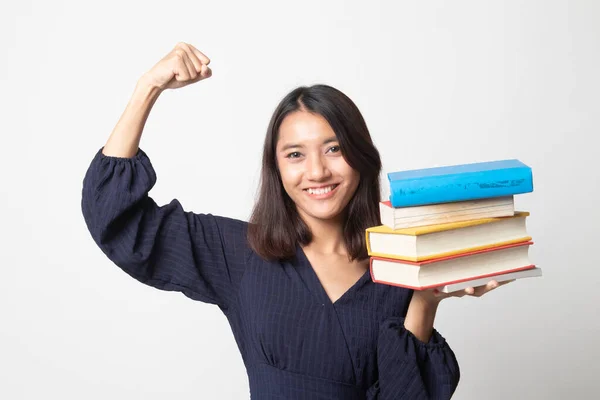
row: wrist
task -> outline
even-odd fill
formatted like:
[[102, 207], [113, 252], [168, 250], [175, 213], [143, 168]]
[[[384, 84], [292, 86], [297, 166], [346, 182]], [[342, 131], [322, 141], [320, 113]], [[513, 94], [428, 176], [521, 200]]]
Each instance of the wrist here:
[[428, 291], [419, 291], [415, 290], [412, 297], [411, 302], [419, 306], [420, 308], [431, 309], [436, 310], [443, 297], [439, 297], [434, 295]]
[[148, 96], [154, 98], [158, 97], [158, 95], [164, 90], [158, 86], [147, 74], [144, 74], [137, 82], [135, 89], [136, 93]]

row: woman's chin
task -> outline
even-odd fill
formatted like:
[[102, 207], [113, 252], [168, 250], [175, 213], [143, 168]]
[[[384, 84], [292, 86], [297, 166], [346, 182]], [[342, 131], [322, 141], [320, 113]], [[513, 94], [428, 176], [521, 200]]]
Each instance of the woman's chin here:
[[334, 211], [310, 210], [306, 210], [309, 212], [305, 212], [305, 213], [308, 218], [315, 219], [322, 221], [332, 221], [337, 220], [341, 218], [340, 212]]

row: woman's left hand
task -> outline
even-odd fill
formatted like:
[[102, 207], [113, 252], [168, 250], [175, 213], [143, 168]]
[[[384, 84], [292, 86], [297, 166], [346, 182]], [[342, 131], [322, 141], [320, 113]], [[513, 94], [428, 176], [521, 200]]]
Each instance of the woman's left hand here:
[[500, 283], [494, 280], [492, 280], [485, 285], [474, 287], [470, 287], [455, 292], [447, 293], [442, 292], [437, 289], [433, 289], [414, 291], [413, 296], [426, 303], [433, 304], [437, 304], [442, 300], [449, 297], [462, 297], [466, 295], [468, 296], [479, 297], [499, 287], [514, 281], [514, 280], [505, 281]]

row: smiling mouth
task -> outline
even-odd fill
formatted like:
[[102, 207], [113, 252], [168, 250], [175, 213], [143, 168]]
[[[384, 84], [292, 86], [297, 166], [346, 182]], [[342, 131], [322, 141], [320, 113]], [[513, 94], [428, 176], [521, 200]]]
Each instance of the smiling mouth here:
[[328, 193], [335, 189], [339, 184], [334, 184], [329, 186], [317, 188], [308, 188], [303, 190], [305, 191], [312, 195], [323, 195]]

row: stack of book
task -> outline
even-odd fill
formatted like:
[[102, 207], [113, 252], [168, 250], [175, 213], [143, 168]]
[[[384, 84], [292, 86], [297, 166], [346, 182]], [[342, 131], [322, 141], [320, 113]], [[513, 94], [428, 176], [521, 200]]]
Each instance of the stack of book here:
[[499, 282], [521, 278], [541, 276], [541, 269], [530, 263], [528, 249], [533, 242], [526, 229], [527, 212], [514, 210], [514, 195], [533, 192], [532, 169], [518, 160], [502, 160], [388, 173], [390, 200], [379, 203], [382, 225], [366, 229], [367, 250], [370, 256], [370, 269], [372, 281], [419, 290], [434, 288], [446, 293], [487, 284], [491, 279]]

